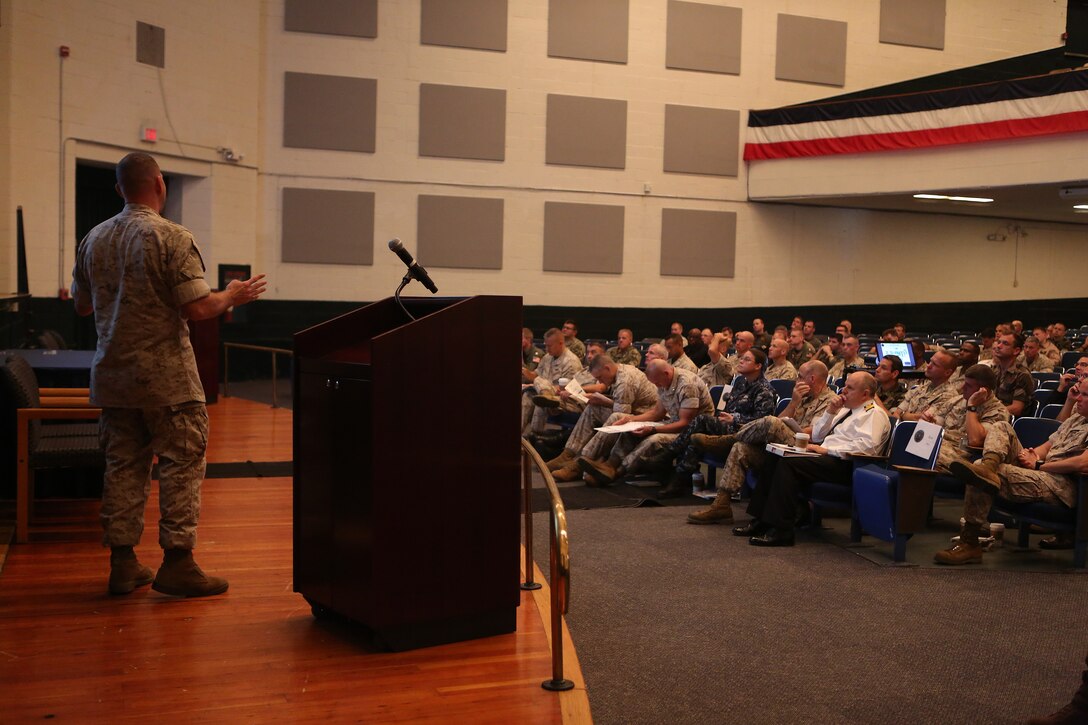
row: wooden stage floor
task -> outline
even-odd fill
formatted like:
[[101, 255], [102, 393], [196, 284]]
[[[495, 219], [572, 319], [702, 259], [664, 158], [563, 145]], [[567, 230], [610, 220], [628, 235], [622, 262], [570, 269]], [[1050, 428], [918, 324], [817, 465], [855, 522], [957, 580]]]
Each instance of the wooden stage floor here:
[[[143, 588], [126, 597], [107, 595], [108, 553], [95, 542], [39, 543], [10, 547], [0, 580], [0, 722], [60, 721], [93, 722], [145, 719], [175, 722], [401, 722], [590, 723], [585, 687], [572, 646], [565, 648], [565, 673], [577, 686], [567, 694], [544, 691], [539, 683], [551, 677], [549, 635], [540, 607], [548, 604], [544, 595], [523, 593], [514, 634], [400, 653], [375, 652], [361, 633], [343, 623], [315, 620], [302, 597], [292, 592], [291, 478], [209, 479], [205, 484], [196, 560], [209, 572], [227, 577], [231, 588], [224, 596], [182, 601]], [[208, 409], [212, 418], [211, 462], [290, 460], [292, 412], [234, 398], [222, 399]], [[157, 543], [157, 498], [154, 487], [138, 555], [154, 569], [162, 556]]]

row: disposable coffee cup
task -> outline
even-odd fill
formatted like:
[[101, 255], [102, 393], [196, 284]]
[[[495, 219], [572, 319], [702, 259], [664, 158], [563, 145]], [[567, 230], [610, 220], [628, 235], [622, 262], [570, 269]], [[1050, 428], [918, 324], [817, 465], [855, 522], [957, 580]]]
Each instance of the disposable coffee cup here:
[[810, 440], [810, 435], [806, 433], [801, 432], [797, 432], [795, 435], [795, 447], [799, 449], [806, 449]]
[[569, 379], [567, 378], [559, 378], [558, 383], [559, 387], [564, 387], [569, 383]]
[[990, 534], [994, 541], [994, 546], [1002, 546], [1005, 530], [1005, 524], [1001, 523], [990, 523]]

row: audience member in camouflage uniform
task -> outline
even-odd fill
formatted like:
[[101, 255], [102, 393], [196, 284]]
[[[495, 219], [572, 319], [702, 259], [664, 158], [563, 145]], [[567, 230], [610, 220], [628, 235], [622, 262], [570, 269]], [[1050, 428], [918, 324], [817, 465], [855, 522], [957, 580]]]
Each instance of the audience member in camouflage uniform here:
[[[532, 371], [536, 370], [545, 353], [533, 344], [533, 331], [529, 328], [523, 328], [522, 332], [523, 338], [522, 346], [523, 368]], [[523, 383], [529, 383], [523, 376]]]
[[[155, 159], [139, 152], [126, 155], [116, 166], [117, 188], [126, 201], [123, 212], [92, 229], [78, 247], [71, 289], [78, 315], [94, 315], [98, 341], [91, 372], [90, 401], [101, 408], [100, 437], [107, 458], [101, 510], [105, 545], [111, 548], [109, 592], [123, 595], [151, 582], [155, 590], [174, 596], [204, 596], [222, 593], [229, 586], [225, 579], [205, 575], [193, 560], [208, 433], [208, 418], [186, 319], [205, 320], [258, 298], [266, 286], [262, 274], [246, 281], [234, 280], [222, 291], [213, 293], [204, 278], [204, 263], [190, 231], [159, 216], [166, 202], [166, 186]], [[133, 549], [142, 536], [153, 456], [160, 461], [160, 501], [159, 544], [164, 550], [164, 561], [153, 579], [150, 568], [139, 564]]]
[[731, 383], [734, 376], [733, 362], [727, 354], [728, 346], [727, 337], [721, 333], [715, 333], [707, 352], [712, 360], [697, 371], [699, 376], [709, 388], [718, 385], [726, 385]]
[[897, 355], [886, 355], [878, 365], [873, 374], [878, 383], [878, 388], [876, 400], [887, 412], [898, 406], [903, 399], [907, 391], [907, 385], [898, 378], [903, 369], [902, 361]]
[[753, 345], [761, 349], [764, 353], [768, 352], [772, 337], [765, 329], [764, 321], [760, 318], [754, 318], [752, 323]]
[[829, 368], [833, 366], [841, 357], [841, 348], [843, 337], [842, 332], [835, 332], [828, 336], [827, 343], [818, 349], [814, 358], [825, 364]]
[[659, 493], [660, 498], [678, 497], [690, 491], [692, 475], [699, 469], [702, 452], [692, 441], [692, 436], [700, 434], [713, 435], [729, 435], [750, 422], [773, 414], [777, 396], [762, 372], [766, 358], [762, 351], [754, 347], [739, 357], [737, 370], [738, 376], [730, 391], [723, 393], [724, 406], [719, 404], [718, 413], [698, 416], [667, 446], [668, 456], [676, 458], [675, 470], [667, 485]]
[[787, 358], [792, 365], [797, 368], [815, 355], [815, 347], [804, 339], [803, 331], [799, 328], [791, 329], [788, 340], [789, 348], [787, 354]]
[[998, 336], [994, 342], [992, 359], [998, 382], [994, 393], [1008, 408], [1011, 415], [1016, 416], [1022, 415], [1033, 400], [1036, 383], [1029, 371], [1016, 361], [1023, 344], [1022, 336], [1011, 333]]
[[633, 332], [629, 329], [619, 329], [617, 336], [617, 346], [608, 349], [607, 354], [617, 363], [638, 367], [641, 362], [641, 354], [638, 349], [633, 346]]
[[605, 485], [635, 471], [644, 458], [657, 456], [695, 417], [713, 412], [713, 405], [707, 386], [693, 372], [675, 368], [662, 360], [654, 360], [647, 365], [646, 376], [658, 389], [658, 401], [653, 410], [637, 415], [620, 415], [609, 419], [608, 425], [632, 422], [664, 422], [659, 426], [647, 426], [614, 438], [597, 433], [587, 445], [578, 461], [588, 483], [592, 485]]
[[768, 365], [764, 375], [767, 380], [796, 380], [799, 372], [787, 358], [788, 343], [781, 340], [773, 340], [769, 346]]
[[792, 419], [804, 433], [811, 434], [813, 422], [823, 414], [835, 394], [827, 385], [827, 367], [820, 361], [812, 360], [803, 364], [790, 402], [778, 416], [765, 416], [744, 426], [734, 435], [720, 436], [693, 436], [693, 444], [703, 451], [725, 455], [725, 464], [717, 486], [717, 495], [709, 508], [689, 515], [688, 522], [698, 524], [731, 523], [733, 519], [730, 498], [743, 484], [747, 470], [758, 470], [765, 460], [765, 447], [767, 443], [793, 444], [795, 440], [795, 431], [785, 423], [785, 419]]
[[996, 496], [1017, 502], [1031, 502], [1036, 501], [1073, 507], [1076, 501], [1077, 475], [1088, 468], [1088, 397], [1088, 380], [1077, 383], [1080, 394], [1075, 411], [1043, 445], [1035, 448], [1022, 449], [1011, 425], [1007, 423], [995, 423], [986, 435], [982, 459], [977, 463], [952, 461], [950, 471], [966, 485], [964, 512], [965, 520], [958, 543], [935, 555], [935, 561], [944, 564], [961, 564], [982, 562], [982, 551], [978, 538]]
[[923, 420], [946, 428], [947, 419], [955, 406], [962, 402], [961, 392], [948, 382], [955, 368], [955, 359], [950, 353], [939, 349], [933, 356], [925, 372], [926, 382], [908, 390], [902, 401], [889, 411], [890, 416], [899, 420], [917, 421]]
[[559, 379], [571, 380], [582, 368], [582, 363], [566, 348], [563, 333], [554, 327], [545, 332], [546, 353], [535, 372], [522, 368], [522, 377], [530, 381], [523, 394], [521, 405], [521, 429], [523, 435], [530, 432], [530, 424], [535, 408], [533, 398], [543, 393], [558, 395]]
[[978, 342], [974, 340], [965, 340], [960, 343], [960, 347], [959, 351], [956, 355], [957, 367], [950, 380], [954, 385], [962, 384], [965, 371], [974, 365], [979, 363], [980, 346]]
[[1048, 357], [1041, 352], [1041, 346], [1037, 338], [1033, 336], [1025, 337], [1021, 354], [1017, 357], [1017, 362], [1024, 367], [1030, 372], [1053, 372], [1055, 367], [1054, 362]]
[[595, 428], [606, 425], [619, 418], [646, 413], [657, 405], [658, 397], [657, 387], [649, 381], [643, 372], [634, 366], [618, 364], [605, 354], [591, 361], [589, 370], [597, 381], [606, 388], [603, 392], [591, 394], [589, 402], [571, 433], [562, 452], [546, 463], [557, 481], [571, 481], [583, 475], [576, 461], [594, 435], [602, 439], [596, 444], [601, 447], [610, 447], [615, 441], [617, 434], [596, 433]]
[[1047, 328], [1041, 327], [1034, 327], [1032, 334], [1040, 343], [1041, 349], [1041, 353], [1046, 356], [1057, 366], [1060, 364], [1062, 353], [1050, 340]]
[[856, 336], [850, 335], [843, 338], [841, 349], [841, 354], [840, 359], [833, 364], [830, 369], [829, 374], [833, 380], [844, 378], [849, 374], [848, 368], [854, 368], [857, 370], [865, 370], [865, 361], [859, 354], [859, 341]]
[[992, 392], [996, 384], [996, 378], [992, 366], [977, 364], [967, 369], [962, 379], [961, 397], [952, 408], [945, 420], [944, 428], [945, 432], [937, 460], [936, 470], [947, 473], [953, 460], [969, 460], [970, 448], [982, 448], [986, 436], [995, 423], [1009, 423], [1010, 417], [1007, 408]]
[[578, 329], [576, 323], [572, 320], [564, 320], [562, 328], [562, 333], [565, 339], [565, 345], [580, 362], [584, 364], [586, 356], [586, 349], [584, 344], [577, 336]]
[[685, 352], [685, 340], [682, 335], [674, 334], [665, 339], [664, 344], [669, 356], [668, 362], [675, 368], [686, 370], [693, 373], [698, 373], [698, 368]]

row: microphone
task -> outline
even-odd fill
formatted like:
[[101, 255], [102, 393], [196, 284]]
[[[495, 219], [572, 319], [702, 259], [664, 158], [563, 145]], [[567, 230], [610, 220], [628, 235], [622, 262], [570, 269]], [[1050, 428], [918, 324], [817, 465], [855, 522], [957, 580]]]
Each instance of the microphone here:
[[415, 262], [411, 254], [407, 251], [399, 238], [395, 238], [388, 243], [389, 249], [395, 253], [407, 267], [410, 275], [435, 295], [438, 290], [436, 286], [429, 276], [425, 268]]

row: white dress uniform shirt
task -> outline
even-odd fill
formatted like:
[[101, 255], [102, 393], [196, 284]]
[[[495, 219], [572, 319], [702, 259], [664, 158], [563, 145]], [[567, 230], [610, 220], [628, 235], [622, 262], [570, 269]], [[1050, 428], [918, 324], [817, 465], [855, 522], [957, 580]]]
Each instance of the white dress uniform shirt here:
[[860, 406], [848, 410], [843, 408], [833, 415], [825, 411], [813, 424], [812, 440], [830, 451], [854, 454], [879, 455], [883, 452], [884, 446], [891, 428], [887, 413], [873, 401], [869, 400]]

